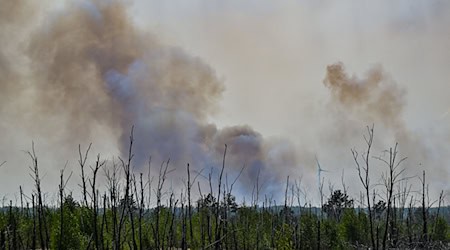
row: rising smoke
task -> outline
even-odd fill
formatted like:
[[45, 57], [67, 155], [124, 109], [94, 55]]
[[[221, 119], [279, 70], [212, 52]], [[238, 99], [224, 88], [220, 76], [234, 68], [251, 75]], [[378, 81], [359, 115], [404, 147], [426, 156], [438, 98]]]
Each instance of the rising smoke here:
[[[138, 169], [144, 168], [150, 155], [155, 167], [159, 167], [159, 163], [170, 158], [174, 168], [181, 169], [179, 174], [184, 175], [184, 168], [188, 162], [198, 170], [202, 168], [218, 167], [226, 144], [228, 145], [227, 166], [235, 175], [244, 164], [247, 168], [243, 175], [246, 184], [250, 188], [257, 173], [261, 171], [261, 182], [265, 182], [270, 187], [292, 169], [300, 167], [298, 158], [292, 145], [286, 141], [266, 138], [248, 126], [237, 126], [218, 128], [207, 120], [218, 108], [218, 103], [225, 86], [213, 70], [200, 59], [189, 55], [179, 48], [162, 45], [155, 36], [138, 30], [127, 14], [126, 5], [121, 1], [95, 1], [70, 3], [66, 8], [41, 24], [29, 33], [28, 43], [17, 49], [27, 60], [26, 69], [21, 71], [22, 81], [8, 65], [14, 65], [14, 59], [2, 53], [0, 58], [2, 78], [1, 82], [2, 92], [1, 106], [7, 105], [9, 99], [22, 100], [21, 118], [15, 119], [30, 124], [29, 129], [43, 134], [50, 140], [55, 140], [69, 148], [92, 137], [98, 127], [108, 130], [118, 137], [118, 146], [123, 155], [127, 154], [131, 126], [135, 125], [135, 164]], [[20, 29], [20, 22], [12, 20], [14, 29]], [[8, 7], [20, 12], [20, 3]], [[9, 25], [9, 19], [4, 19], [1, 25]], [[5, 35], [2, 40], [9, 39]]]
[[[235, 176], [245, 166], [241, 181], [247, 190], [253, 188], [257, 174], [266, 191], [272, 191], [282, 186], [288, 174], [294, 178], [305, 173], [315, 177], [314, 153], [307, 145], [296, 149], [289, 140], [268, 138], [246, 125], [233, 126], [221, 128], [210, 122], [209, 118], [219, 110], [219, 102], [225, 89], [224, 83], [212, 68], [200, 59], [188, 54], [181, 49], [161, 44], [156, 34], [149, 34], [139, 29], [128, 16], [126, 2], [118, 0], [98, 0], [69, 2], [60, 10], [49, 16], [41, 17], [38, 4], [25, 0], [7, 1], [0, 1], [0, 116], [0, 129], [23, 127], [31, 134], [38, 134], [58, 147], [74, 153], [78, 143], [91, 141], [101, 129], [116, 139], [115, 143], [124, 156], [127, 152], [131, 126], [135, 125], [135, 154], [134, 163], [139, 172], [146, 164], [148, 157], [152, 157], [153, 167], [158, 169], [159, 163], [170, 158], [172, 167], [183, 177], [187, 162], [198, 171], [203, 168], [220, 167], [224, 146], [228, 144], [227, 167]], [[335, 146], [351, 148], [355, 141], [360, 141], [364, 125], [375, 123], [376, 129], [383, 127], [394, 134], [391, 143], [399, 142], [404, 155], [414, 157], [413, 164], [430, 162], [429, 148], [419, 135], [409, 129], [404, 120], [405, 100], [405, 90], [398, 86], [381, 67], [373, 67], [363, 78], [349, 75], [341, 62], [327, 67], [324, 85], [330, 90], [331, 98], [329, 112], [332, 123], [326, 125], [325, 142], [319, 150], [326, 153], [335, 149], [329, 146], [334, 140]], [[345, 151], [346, 156], [350, 157], [349, 151]], [[3, 147], [8, 144], [6, 138]]]
[[[353, 120], [363, 121], [367, 124], [375, 124], [376, 129], [380, 129], [384, 133], [391, 133], [393, 137], [383, 143], [385, 148], [379, 148], [375, 155], [382, 155], [381, 151], [393, 146], [398, 142], [401, 155], [410, 158], [408, 165], [404, 167], [410, 170], [408, 174], [413, 175], [419, 172], [418, 168], [424, 168], [420, 165], [436, 164], [440, 161], [432, 157], [430, 153], [431, 150], [422, 136], [408, 127], [404, 120], [404, 112], [406, 103], [405, 98], [406, 91], [393, 81], [389, 75], [379, 66], [372, 67], [362, 79], [356, 76], [351, 76], [347, 73], [343, 63], [335, 63], [327, 67], [326, 75], [323, 83], [330, 90], [331, 96], [331, 103], [334, 108], [334, 115], [348, 120], [355, 119]], [[361, 139], [361, 129], [353, 126], [344, 121], [346, 128], [339, 127], [340, 131], [357, 131], [357, 136]], [[346, 141], [356, 141], [355, 135], [349, 132]]]

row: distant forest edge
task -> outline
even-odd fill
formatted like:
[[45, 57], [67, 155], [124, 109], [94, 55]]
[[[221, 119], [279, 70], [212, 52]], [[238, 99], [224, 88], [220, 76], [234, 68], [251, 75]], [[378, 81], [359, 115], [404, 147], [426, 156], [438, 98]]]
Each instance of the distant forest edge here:
[[[395, 248], [406, 249], [448, 249], [450, 240], [449, 228], [450, 216], [450, 207], [444, 205], [444, 191], [435, 202], [430, 199], [425, 170], [419, 178], [421, 184], [420, 191], [411, 191], [411, 186], [406, 184], [409, 178], [404, 178], [403, 158], [398, 157], [397, 144], [387, 150], [386, 159], [371, 156], [374, 132], [373, 126], [368, 128], [364, 140], [366, 147], [363, 151], [351, 150], [362, 189], [357, 205], [354, 198], [349, 196], [344, 183], [342, 189], [330, 189], [330, 197], [325, 197], [323, 190], [323, 181], [319, 178], [320, 207], [315, 207], [301, 200], [302, 191], [298, 182], [286, 179], [282, 203], [278, 204], [273, 198], [260, 193], [260, 186], [256, 184], [249, 203], [238, 204], [232, 189], [239, 176], [231, 184], [225, 179], [226, 171], [227, 144], [224, 147], [222, 165], [217, 176], [208, 176], [207, 190], [203, 190], [187, 163], [184, 188], [176, 190], [167, 187], [167, 179], [170, 172], [168, 161], [162, 164], [154, 177], [133, 172], [133, 131], [131, 132], [128, 156], [107, 167], [99, 154], [92, 164], [87, 163], [90, 146], [83, 152], [79, 146], [79, 166], [81, 179], [79, 200], [75, 199], [73, 194], [66, 191], [66, 186], [72, 174], [61, 170], [57, 206], [47, 204], [42, 190], [38, 159], [33, 147], [28, 153], [32, 163], [30, 170], [35, 186], [31, 194], [25, 194], [20, 186], [20, 198], [0, 209], [0, 250], [13, 249], [220, 249], [387, 249]], [[381, 177], [382, 183], [371, 183], [372, 171], [370, 161], [373, 157], [387, 166]], [[106, 176], [106, 192], [100, 193], [97, 179], [101, 173]]]

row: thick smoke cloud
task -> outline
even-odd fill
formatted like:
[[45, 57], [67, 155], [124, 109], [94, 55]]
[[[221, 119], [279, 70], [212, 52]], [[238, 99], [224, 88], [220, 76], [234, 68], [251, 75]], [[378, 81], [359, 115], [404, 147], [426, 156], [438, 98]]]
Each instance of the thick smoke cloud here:
[[[332, 174], [323, 174], [334, 183], [340, 183], [338, 175], [343, 167], [351, 179], [354, 169], [349, 149], [361, 141], [365, 125], [375, 123], [378, 152], [399, 141], [401, 154], [409, 157], [408, 168], [415, 167], [408, 173], [415, 174], [424, 169], [440, 170], [429, 174], [430, 179], [446, 182], [445, 164], [437, 159], [447, 159], [448, 133], [442, 132], [444, 139], [424, 138], [413, 129], [418, 124], [408, 124], [405, 119], [407, 109], [405, 85], [409, 83], [405, 75], [428, 77], [431, 83], [447, 76], [433, 77], [429, 68], [425, 73], [407, 74], [411, 65], [398, 67], [421, 47], [416, 43], [407, 50], [392, 48], [404, 48], [404, 41], [418, 37], [402, 34], [402, 38], [388, 47], [397, 54], [384, 55], [385, 47], [373, 46], [372, 35], [376, 34], [384, 39], [393, 38], [370, 28], [357, 36], [365, 37], [359, 51], [352, 32], [341, 45], [333, 40], [336, 31], [350, 26], [332, 22], [323, 17], [340, 18], [331, 8], [306, 9], [285, 7], [276, 12], [276, 18], [264, 15], [236, 19], [226, 11], [217, 17], [227, 19], [221, 24], [208, 13], [199, 26], [206, 27], [208, 36], [190, 32], [189, 23], [178, 25], [183, 15], [171, 20], [193, 40], [191, 44], [175, 31], [161, 24], [160, 30], [181, 38], [179, 44], [207, 59], [233, 81], [226, 82], [204, 61], [176, 47], [168, 46], [159, 41], [159, 32], [151, 34], [142, 31], [129, 16], [127, 2], [118, 0], [68, 1], [59, 7], [52, 7], [56, 2], [22, 0], [12, 1], [0, 1], [0, 128], [3, 137], [0, 146], [0, 162], [9, 161], [2, 169], [9, 180], [12, 173], [22, 178], [27, 170], [26, 157], [19, 151], [29, 149], [30, 141], [35, 140], [40, 160], [51, 159], [41, 166], [48, 171], [48, 183], [58, 179], [58, 171], [69, 157], [76, 158], [77, 145], [94, 142], [94, 152], [106, 142], [102, 152], [104, 157], [127, 153], [131, 126], [135, 125], [135, 167], [140, 171], [145, 167], [148, 157], [152, 155], [152, 166], [157, 169], [161, 162], [170, 158], [175, 182], [185, 175], [185, 166], [189, 162], [194, 170], [208, 172], [210, 167], [220, 167], [224, 144], [228, 144], [227, 163], [229, 178], [235, 177], [243, 165], [247, 166], [240, 179], [244, 188], [252, 190], [257, 174], [268, 192], [284, 184], [287, 175], [294, 179], [301, 175], [313, 197], [317, 186], [314, 154]], [[252, 101], [253, 109], [243, 109], [238, 115], [237, 126], [224, 127], [211, 123], [211, 117], [219, 113], [219, 104], [225, 92], [225, 86], [236, 86], [226, 100], [240, 106], [250, 90], [249, 99], [277, 95], [272, 101]], [[320, 68], [335, 58], [365, 64], [366, 60], [381, 61], [402, 85], [398, 84], [379, 66], [371, 69], [363, 76], [353, 76], [339, 63]], [[270, 132], [280, 122], [297, 147], [287, 140], [269, 138], [241, 122], [250, 113], [256, 114], [255, 109], [268, 111], [250, 122], [259, 125], [267, 121], [268, 126], [261, 125], [259, 129]], [[443, 68], [447, 65], [430, 59], [414, 65], [411, 70], [418, 71], [426, 64], [431, 68]], [[425, 42], [445, 48], [445, 43], [439, 37], [432, 39], [438, 32], [426, 37]], [[329, 96], [320, 96], [325, 85], [331, 97], [330, 106], [323, 105]], [[215, 55], [226, 61], [214, 60], [211, 42], [221, 52]], [[311, 26], [311, 18], [316, 18], [324, 23]], [[236, 30], [236, 22], [251, 24]], [[68, 162], [77, 173], [76, 159]], [[355, 191], [360, 187], [358, 181], [351, 181]], [[418, 79], [408, 90], [418, 89]], [[369, 53], [360, 61], [360, 51]], [[435, 54], [447, 59], [440, 49]], [[319, 83], [325, 71], [324, 85]], [[317, 29], [325, 37], [317, 36]], [[344, 23], [355, 23], [353, 18]]]
[[[159, 167], [159, 163], [170, 158], [174, 168], [180, 169], [179, 174], [184, 175], [184, 168], [188, 162], [198, 170], [205, 167], [219, 167], [225, 144], [229, 147], [227, 162], [231, 172], [237, 173], [243, 165], [247, 166], [243, 176], [245, 185], [250, 188], [257, 173], [261, 171], [261, 182], [267, 182], [267, 187], [273, 187], [292, 170], [299, 167], [299, 160], [293, 147], [289, 142], [266, 138], [248, 126], [237, 126], [220, 129], [208, 122], [208, 118], [218, 110], [218, 103], [224, 90], [224, 84], [217, 76], [213, 69], [200, 59], [189, 55], [180, 49], [161, 44], [154, 35], [145, 33], [136, 28], [128, 16], [125, 4], [121, 1], [95, 1], [70, 3], [62, 10], [44, 21], [31, 31], [26, 45], [16, 50], [27, 59], [26, 68], [20, 72], [22, 79], [12, 77], [17, 74], [8, 65], [14, 65], [14, 59], [4, 55], [5, 51], [0, 54], [2, 96], [22, 101], [22, 116], [15, 121], [29, 123], [28, 128], [59, 143], [61, 147], [73, 148], [81, 141], [89, 141], [100, 127], [109, 131], [118, 138], [118, 146], [124, 157], [128, 151], [130, 128], [135, 125], [135, 166], [142, 169], [151, 155], [155, 167]], [[20, 12], [24, 4], [10, 4], [14, 12]], [[20, 21], [12, 20], [14, 29], [19, 29]], [[5, 26], [10, 19], [2, 17], [0, 25]], [[0, 105], [4, 107], [7, 99], [2, 98]]]

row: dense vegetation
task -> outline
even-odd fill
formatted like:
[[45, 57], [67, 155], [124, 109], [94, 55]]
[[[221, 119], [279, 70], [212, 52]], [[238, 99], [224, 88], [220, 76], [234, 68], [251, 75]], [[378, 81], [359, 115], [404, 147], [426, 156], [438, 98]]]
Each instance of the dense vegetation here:
[[[381, 189], [375, 189], [370, 180], [370, 153], [373, 137], [373, 126], [366, 137], [367, 148], [364, 153], [352, 152], [364, 191], [361, 195], [359, 205], [347, 193], [345, 183], [340, 191], [330, 188], [330, 196], [321, 201], [321, 209], [301, 202], [301, 189], [299, 183], [286, 180], [283, 204], [277, 204], [271, 197], [260, 198], [259, 188], [256, 184], [250, 204], [237, 204], [233, 191], [233, 183], [224, 180], [226, 145], [221, 170], [215, 182], [209, 174], [209, 191], [203, 192], [187, 164], [185, 190], [178, 193], [164, 187], [169, 171], [169, 161], [162, 164], [155, 179], [134, 173], [131, 168], [133, 157], [133, 139], [131, 135], [128, 159], [106, 166], [99, 156], [90, 169], [86, 167], [90, 147], [83, 153], [79, 149], [79, 161], [81, 177], [80, 189], [82, 198], [78, 201], [64, 191], [70, 176], [61, 171], [59, 190], [59, 204], [55, 206], [46, 206], [41, 188], [38, 163], [34, 149], [29, 153], [32, 163], [31, 169], [35, 184], [34, 192], [29, 196], [20, 191], [20, 201], [15, 204], [11, 203], [0, 211], [0, 249], [223, 249], [345, 249], [432, 248], [439, 249], [446, 248], [449, 241], [448, 226], [444, 211], [449, 209], [442, 207], [443, 193], [435, 204], [429, 200], [425, 173], [419, 178], [422, 184], [420, 194], [411, 192], [407, 185], [400, 185], [408, 180], [400, 178], [402, 159], [397, 159], [397, 146], [390, 149], [387, 159], [379, 159], [387, 165]], [[100, 173], [105, 173], [107, 181], [107, 192], [100, 194], [96, 182]], [[194, 200], [191, 196], [194, 187], [199, 198]], [[323, 181], [318, 190], [323, 198]], [[150, 200], [155, 205], [150, 207]]]

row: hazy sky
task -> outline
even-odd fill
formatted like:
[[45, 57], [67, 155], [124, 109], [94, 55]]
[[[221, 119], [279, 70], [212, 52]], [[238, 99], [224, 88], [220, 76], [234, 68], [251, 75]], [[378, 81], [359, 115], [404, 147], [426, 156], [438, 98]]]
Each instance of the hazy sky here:
[[450, 56], [449, 44], [450, 34], [448, 27], [450, 20], [447, 1], [348, 1], [342, 2], [326, 1], [231, 1], [137, 1], [132, 11], [141, 27], [156, 33], [163, 41], [180, 46], [188, 52], [205, 60], [226, 80], [226, 91], [222, 102], [224, 110], [215, 118], [222, 124], [249, 123], [265, 133], [272, 135], [298, 135], [299, 128], [306, 129], [311, 128], [307, 110], [318, 103], [326, 103], [327, 91], [322, 84], [326, 65], [339, 61], [343, 62], [351, 73], [361, 74], [375, 64], [381, 64], [397, 83], [407, 90], [407, 103], [406, 118], [414, 129], [429, 128], [450, 108], [450, 101], [447, 96]]
[[[250, 1], [170, 0], [127, 1], [130, 18], [143, 32], [147, 32], [162, 44], [179, 48], [191, 57], [200, 59], [211, 68], [225, 89], [219, 99], [218, 108], [205, 119], [219, 127], [249, 125], [266, 138], [289, 140], [301, 156], [312, 160], [316, 154], [324, 167], [332, 172], [325, 178], [339, 188], [341, 172], [354, 190], [352, 195], [356, 196], [359, 185], [349, 148], [364, 149], [362, 136], [366, 125], [375, 124], [377, 142], [376, 155], [400, 139], [395, 137], [396, 131], [381, 122], [378, 116], [367, 116], [357, 107], [347, 112], [332, 99], [332, 92], [324, 84], [328, 65], [342, 62], [350, 79], [364, 79], [373, 68], [380, 68], [384, 79], [397, 87], [402, 108], [397, 114], [407, 133], [422, 145], [414, 149], [407, 146], [409, 175], [417, 175], [423, 168], [428, 170], [433, 181], [432, 190], [450, 190], [447, 153], [450, 148], [450, 97], [450, 1], [397, 1]], [[50, 140], [28, 128], [12, 125], [17, 123], [11, 110], [0, 110], [4, 117], [2, 123], [4, 133], [0, 154], [0, 162], [7, 161], [0, 171], [0, 185], [7, 195], [13, 195], [20, 185], [31, 187], [27, 167], [27, 157], [20, 151], [29, 149], [30, 141], [35, 140], [40, 147], [48, 182], [56, 186], [58, 171], [65, 162], [49, 160], [65, 158], [46, 151], [59, 148], [58, 143], [67, 145], [67, 141]], [[121, 149], [111, 137], [114, 133], [95, 126], [96, 136], [76, 143], [62, 154], [71, 151], [76, 158], [78, 143], [93, 141], [96, 151], [115, 154]], [[317, 188], [316, 169], [313, 161], [300, 159], [298, 169], [285, 172], [297, 178], [303, 176], [305, 189], [313, 190]], [[37, 11], [43, 26], [55, 20], [65, 7], [50, 2]], [[428, 151], [426, 160], [410, 157], [416, 150]], [[77, 171], [75, 159], [68, 159], [72, 170]], [[16, 49], [11, 49], [6, 58], [14, 58]], [[28, 36], [17, 35], [12, 39], [27, 40]], [[34, 109], [22, 103], [22, 109]], [[74, 3], [89, 5], [87, 0]], [[22, 30], [19, 34], [34, 34]], [[12, 40], [7, 45], [15, 48]], [[48, 120], [41, 124], [52, 123]], [[374, 171], [383, 171], [381, 167]]]
[[[322, 158], [326, 167], [340, 173], [344, 167], [347, 173], [355, 174], [351, 160], [350, 148], [359, 145], [360, 141], [336, 149], [334, 144], [329, 144], [323, 134], [337, 124], [328, 124], [330, 93], [322, 83], [325, 76], [327, 65], [337, 62], [344, 62], [348, 73], [361, 77], [373, 66], [380, 65], [393, 81], [404, 90], [405, 109], [401, 115], [410, 130], [426, 138], [429, 144], [438, 144], [448, 150], [450, 120], [448, 113], [450, 106], [449, 92], [450, 66], [450, 7], [448, 1], [405, 1], [163, 1], [148, 1], [136, 2], [131, 11], [142, 28], [156, 33], [161, 40], [181, 47], [189, 53], [200, 57], [210, 64], [225, 81], [226, 90], [221, 101], [222, 110], [211, 119], [222, 125], [249, 124], [265, 135], [289, 138], [300, 147], [309, 147]], [[436, 168], [439, 174], [448, 177], [447, 166], [427, 166], [427, 168]], [[355, 138], [362, 141], [364, 126], [361, 120], [360, 131], [355, 131], [362, 136]], [[381, 147], [392, 146], [396, 139], [390, 138]], [[341, 161], [333, 160], [337, 154]], [[420, 165], [413, 161], [409, 165]], [[329, 159], [324, 155], [333, 154]], [[385, 135], [376, 133], [380, 138]]]

